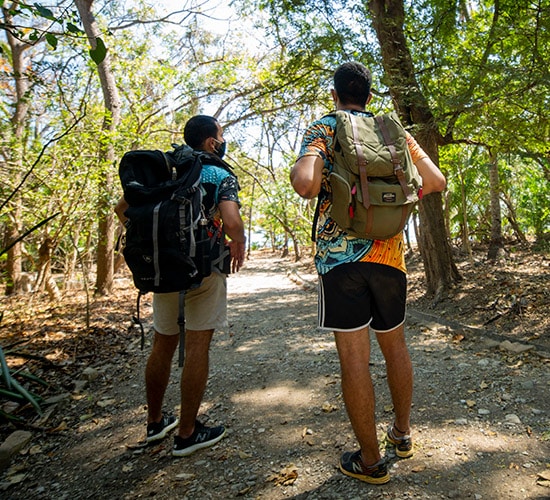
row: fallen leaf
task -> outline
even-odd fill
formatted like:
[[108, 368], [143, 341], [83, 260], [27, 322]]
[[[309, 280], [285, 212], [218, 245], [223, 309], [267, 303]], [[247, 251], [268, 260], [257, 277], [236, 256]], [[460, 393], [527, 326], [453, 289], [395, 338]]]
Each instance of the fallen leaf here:
[[175, 476], [175, 479], [178, 481], [185, 481], [190, 480], [195, 478], [195, 474], [191, 473], [180, 473]]
[[27, 476], [27, 474], [14, 474], [16, 475], [10, 476], [8, 477], [9, 483], [12, 484], [17, 484], [23, 482]]
[[336, 406], [335, 406], [328, 402], [324, 402], [322, 406], [322, 411], [326, 413], [329, 413], [336, 410], [337, 409]]
[[128, 444], [125, 445], [127, 449], [132, 450], [138, 450], [146, 448], [148, 445], [148, 443], [144, 440], [136, 443], [132, 443]]
[[291, 464], [281, 470], [278, 474], [274, 474], [267, 478], [268, 481], [273, 482], [277, 485], [281, 486], [282, 485], [286, 486], [291, 485], [295, 482], [298, 477], [298, 472], [296, 466], [293, 464]]
[[116, 403], [116, 399], [112, 398], [111, 399], [107, 399], [101, 400], [97, 402], [97, 406], [104, 408], [105, 407], [112, 406]]
[[62, 421], [58, 426], [54, 428], [49, 430], [48, 432], [51, 433], [61, 432], [62, 431], [67, 430], [68, 426], [66, 422], [64, 421]]

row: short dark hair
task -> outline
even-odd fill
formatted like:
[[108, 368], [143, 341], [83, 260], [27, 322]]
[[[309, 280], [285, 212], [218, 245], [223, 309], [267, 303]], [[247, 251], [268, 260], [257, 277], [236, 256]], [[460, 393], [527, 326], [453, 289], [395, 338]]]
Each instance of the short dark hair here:
[[196, 115], [189, 119], [184, 128], [184, 139], [187, 145], [194, 149], [199, 149], [205, 140], [211, 137], [216, 137], [218, 132], [218, 123], [215, 118], [207, 115]]
[[372, 78], [370, 70], [359, 62], [346, 62], [338, 67], [334, 74], [334, 88], [342, 104], [353, 104], [362, 106], [366, 106], [371, 90]]

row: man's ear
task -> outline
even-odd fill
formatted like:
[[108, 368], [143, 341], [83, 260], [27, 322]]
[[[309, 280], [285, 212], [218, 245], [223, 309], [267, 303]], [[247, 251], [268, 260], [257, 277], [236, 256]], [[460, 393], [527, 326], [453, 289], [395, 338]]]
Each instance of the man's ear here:
[[369, 93], [369, 96], [368, 96], [366, 104], [368, 105], [371, 101], [373, 97], [373, 94], [371, 93]]
[[209, 137], [203, 141], [203, 150], [210, 153], [214, 153], [216, 149], [216, 145], [215, 138], [211, 137]]

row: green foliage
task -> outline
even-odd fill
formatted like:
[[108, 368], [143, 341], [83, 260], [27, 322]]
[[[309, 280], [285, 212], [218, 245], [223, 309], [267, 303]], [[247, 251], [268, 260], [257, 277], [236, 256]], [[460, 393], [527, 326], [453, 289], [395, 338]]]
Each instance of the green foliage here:
[[8, 14], [15, 22], [11, 30], [12, 34], [24, 42], [28, 42], [34, 45], [44, 39], [53, 50], [57, 48], [59, 41], [69, 37], [83, 38], [84, 32], [77, 25], [79, 21], [76, 11], [65, 7], [61, 1], [58, 5], [50, 8], [38, 3], [28, 4], [24, 3], [14, 2], [11, 9]]
[[[101, 179], [108, 174], [116, 177], [117, 161], [126, 150], [138, 148], [169, 149], [172, 142], [183, 142], [183, 125], [192, 114], [204, 113], [218, 116], [230, 144], [229, 155], [237, 164], [244, 213], [254, 227], [261, 227], [282, 242], [289, 238], [302, 247], [308, 245], [314, 203], [300, 199], [291, 189], [287, 178], [306, 125], [332, 108], [329, 91], [334, 67], [347, 59], [357, 59], [371, 66], [374, 76], [374, 112], [391, 106], [380, 62], [379, 49], [371, 28], [367, 1], [335, 2], [319, 0], [234, 2], [243, 17], [231, 32], [212, 33], [202, 17], [192, 9], [171, 25], [155, 23], [155, 7], [139, 1], [131, 8], [119, 1], [103, 3], [97, 15], [104, 32], [91, 52], [76, 13], [67, 3], [22, 5], [16, 12], [18, 37], [27, 43], [29, 89], [23, 99], [31, 108], [18, 144], [12, 124], [16, 92], [9, 44], [2, 42], [0, 84], [4, 93], [0, 101], [0, 196], [3, 201], [39, 159], [19, 193], [23, 210], [17, 222], [23, 232], [55, 213], [60, 214], [26, 239], [26, 252], [35, 258], [46, 235], [55, 238], [54, 269], [68, 271], [76, 249], [86, 259], [95, 243], [99, 199], [114, 204], [121, 191], [102, 192]], [[497, 14], [493, 2], [426, 0], [407, 3], [406, 27], [416, 71], [415, 75], [434, 115], [440, 135], [440, 162], [449, 179], [448, 213], [452, 238], [460, 237], [461, 226], [466, 220], [472, 237], [482, 241], [490, 236], [488, 149], [499, 158], [505, 236], [514, 234], [508, 219], [510, 208], [524, 233], [541, 239], [549, 230], [549, 180], [547, 151], [550, 138], [549, 101], [549, 16], [542, 16], [549, 0], [524, 3], [500, 2]], [[122, 102], [122, 119], [116, 135], [108, 136], [100, 132], [105, 118], [96, 68], [107, 54], [106, 39]], [[97, 158], [100, 145], [114, 143], [117, 155], [114, 165], [101, 164]], [[4, 229], [16, 212], [11, 202], [1, 214], [0, 229]], [[462, 192], [466, 197], [466, 214], [462, 208]], [[41, 155], [45, 143], [57, 137]], [[22, 162], [17, 163], [16, 152], [21, 151]]]
[[538, 239], [542, 239], [544, 235], [550, 233], [550, 184], [544, 177], [538, 165], [529, 160], [523, 160], [517, 156], [509, 156], [503, 169], [506, 173], [506, 179], [511, 199], [516, 202], [517, 217], [521, 227], [526, 228]]
[[[12, 376], [6, 361], [3, 349], [0, 346], [0, 396], [11, 400], [30, 403], [39, 415], [44, 414], [40, 406], [40, 398], [30, 392], [18, 382], [18, 380]], [[45, 383], [40, 379], [36, 378], [34, 379], [40, 383]]]
[[[484, 149], [479, 147], [465, 147], [454, 145], [443, 149], [440, 160], [442, 165], [448, 167], [448, 208], [451, 235], [453, 239], [461, 237], [462, 223], [466, 220], [469, 228], [470, 236], [479, 241], [489, 241], [491, 234], [488, 195], [489, 191], [488, 166]], [[501, 183], [500, 189], [502, 202], [501, 206], [503, 213], [503, 236], [507, 239], [514, 239], [516, 235], [509, 219], [514, 218], [527, 235], [539, 239], [550, 231], [550, 186], [539, 166], [530, 159], [508, 154], [500, 155], [499, 168]], [[466, 199], [466, 214], [462, 212], [461, 196], [464, 191]]]
[[99, 36], [95, 40], [95, 48], [90, 49], [89, 52], [90, 56], [94, 62], [98, 65], [106, 58], [107, 50], [103, 41]]

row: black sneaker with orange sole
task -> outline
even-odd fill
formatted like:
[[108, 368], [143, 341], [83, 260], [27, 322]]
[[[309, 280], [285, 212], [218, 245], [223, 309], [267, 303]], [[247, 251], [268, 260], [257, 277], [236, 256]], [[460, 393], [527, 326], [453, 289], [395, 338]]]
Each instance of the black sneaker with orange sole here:
[[367, 483], [378, 485], [387, 483], [390, 479], [386, 464], [383, 459], [371, 466], [365, 466], [361, 457], [361, 451], [359, 450], [355, 452], [346, 452], [342, 455], [339, 466], [341, 471], [346, 475], [360, 480]]
[[414, 453], [412, 440], [410, 435], [397, 436], [395, 433], [394, 427], [393, 425], [388, 428], [387, 435], [387, 441], [395, 446], [395, 451], [396, 455], [400, 458], [408, 458], [412, 457]]

